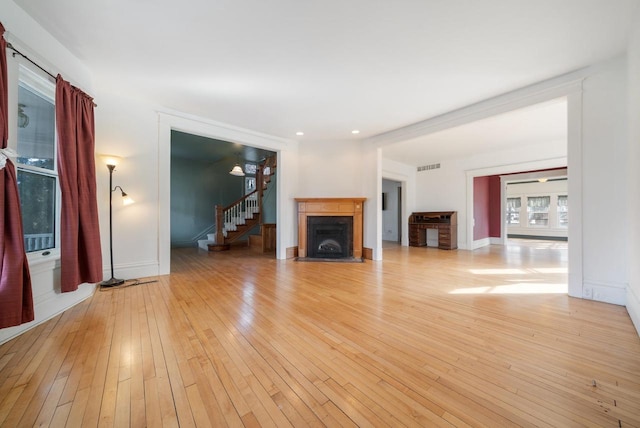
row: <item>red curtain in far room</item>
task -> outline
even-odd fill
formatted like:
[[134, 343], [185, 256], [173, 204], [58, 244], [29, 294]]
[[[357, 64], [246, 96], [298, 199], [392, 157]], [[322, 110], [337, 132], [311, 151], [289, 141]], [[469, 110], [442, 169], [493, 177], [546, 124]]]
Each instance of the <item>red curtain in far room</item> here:
[[0, 274], [0, 328], [18, 325], [34, 320], [34, 315], [31, 282], [27, 258], [25, 252], [21, 214], [15, 167], [8, 157], [9, 152], [5, 150], [8, 145], [8, 88], [5, 30], [0, 22], [0, 196]]
[[56, 88], [56, 122], [58, 134], [58, 167], [61, 192], [61, 288], [63, 292], [75, 291], [81, 283], [99, 283], [103, 278], [101, 249], [97, 209], [95, 163], [94, 149], [95, 145], [94, 105], [93, 99], [58, 76]]

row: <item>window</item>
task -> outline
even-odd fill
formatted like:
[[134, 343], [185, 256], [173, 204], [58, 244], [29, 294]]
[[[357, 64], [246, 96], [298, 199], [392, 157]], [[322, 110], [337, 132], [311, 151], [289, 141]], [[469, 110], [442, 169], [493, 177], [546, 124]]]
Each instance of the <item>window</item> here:
[[550, 196], [539, 196], [535, 197], [528, 197], [527, 202], [528, 224], [535, 227], [547, 227], [549, 223]]
[[256, 175], [257, 171], [257, 164], [253, 163], [246, 163], [245, 166], [245, 174], [252, 175]]
[[55, 85], [21, 65], [19, 69], [18, 84], [17, 171], [18, 188], [20, 196], [25, 246], [26, 252], [33, 252], [56, 248], [57, 244], [56, 234], [58, 221], [57, 210], [59, 196], [56, 155], [55, 106]]
[[568, 195], [559, 195], [557, 198], [557, 203], [558, 227], [564, 228], [568, 228]]
[[245, 194], [249, 194], [254, 191], [256, 190], [256, 178], [254, 177], [245, 177]]
[[[245, 168], [244, 170], [246, 175], [248, 175], [245, 179], [245, 195], [249, 194], [256, 190], [256, 178], [255, 176], [257, 172], [257, 164], [253, 163], [245, 163]], [[253, 194], [250, 198], [257, 200], [257, 194]]]
[[521, 197], [515, 198], [507, 198], [506, 221], [507, 225], [519, 225], [520, 221]]

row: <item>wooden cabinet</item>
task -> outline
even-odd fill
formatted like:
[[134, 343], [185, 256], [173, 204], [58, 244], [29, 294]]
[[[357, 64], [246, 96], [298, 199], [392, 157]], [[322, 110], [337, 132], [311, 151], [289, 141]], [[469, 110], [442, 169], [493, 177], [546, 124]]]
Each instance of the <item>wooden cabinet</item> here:
[[413, 212], [409, 219], [409, 246], [427, 246], [427, 241], [426, 234], [428, 229], [438, 229], [438, 248], [450, 250], [457, 249], [457, 212], [452, 211], [446, 212]]

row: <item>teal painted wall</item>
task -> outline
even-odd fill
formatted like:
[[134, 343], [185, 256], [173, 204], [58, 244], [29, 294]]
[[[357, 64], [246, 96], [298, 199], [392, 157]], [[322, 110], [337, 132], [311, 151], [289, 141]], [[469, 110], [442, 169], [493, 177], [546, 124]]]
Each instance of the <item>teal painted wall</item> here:
[[196, 240], [197, 236], [215, 223], [215, 211], [214, 207], [216, 204], [225, 206], [232, 203], [243, 195], [244, 187], [244, 177], [233, 176], [227, 173], [233, 166], [233, 162], [228, 164], [223, 161], [215, 163], [172, 158], [171, 167], [171, 247], [192, 246], [197, 245]]

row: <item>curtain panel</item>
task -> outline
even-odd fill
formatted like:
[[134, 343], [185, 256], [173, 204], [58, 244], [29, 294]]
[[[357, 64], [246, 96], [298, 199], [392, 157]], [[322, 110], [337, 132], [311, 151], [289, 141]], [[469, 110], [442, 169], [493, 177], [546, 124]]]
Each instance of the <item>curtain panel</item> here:
[[34, 313], [31, 282], [27, 258], [25, 252], [20, 204], [15, 167], [8, 155], [8, 91], [6, 41], [4, 37], [5, 30], [0, 22], [0, 201], [2, 205], [0, 211], [0, 328], [14, 326], [34, 320]]
[[95, 141], [94, 106], [92, 98], [62, 79], [58, 74], [56, 88], [56, 122], [58, 134], [58, 172], [61, 191], [61, 292], [75, 291], [81, 283], [96, 283], [102, 281], [103, 275], [96, 192], [95, 157], [94, 153]]

